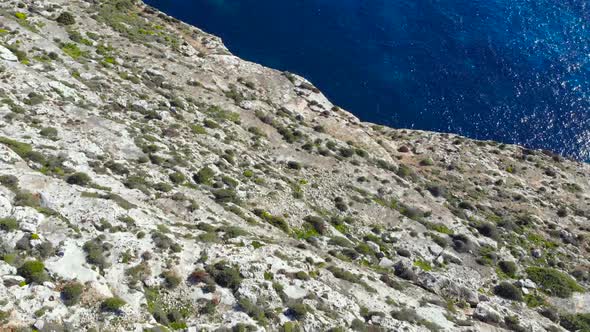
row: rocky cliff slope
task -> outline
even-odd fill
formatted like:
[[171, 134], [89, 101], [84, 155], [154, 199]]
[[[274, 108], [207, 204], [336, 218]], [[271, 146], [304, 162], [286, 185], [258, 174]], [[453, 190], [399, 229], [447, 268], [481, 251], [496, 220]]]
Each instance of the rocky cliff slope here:
[[219, 39], [131, 0], [5, 0], [0, 3], [0, 305], [0, 331], [162, 331], [174, 329], [232, 331], [570, 331], [590, 329], [590, 202], [590, 166], [544, 152], [491, 142], [475, 141], [454, 135], [395, 129], [364, 123], [327, 100], [311, 83], [296, 75], [271, 70], [231, 55]]

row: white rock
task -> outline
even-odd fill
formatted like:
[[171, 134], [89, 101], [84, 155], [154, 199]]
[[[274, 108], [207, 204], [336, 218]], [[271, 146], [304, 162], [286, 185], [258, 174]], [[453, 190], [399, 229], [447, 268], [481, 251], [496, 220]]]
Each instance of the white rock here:
[[79, 247], [72, 241], [67, 241], [63, 249], [64, 255], [55, 260], [49, 261], [46, 262], [46, 268], [50, 271], [66, 279], [77, 279], [81, 282], [94, 281], [98, 279], [98, 273], [95, 271], [85, 267], [86, 263], [85, 254], [80, 247]]
[[386, 257], [384, 257], [380, 260], [379, 265], [380, 267], [387, 268], [392, 268], [395, 263], [391, 260]]
[[522, 279], [517, 282], [519, 286], [526, 288], [533, 289], [537, 288], [536, 283], [529, 279]]
[[18, 285], [22, 282], [26, 281], [25, 280], [23, 277], [16, 275], [7, 275], [2, 277], [3, 284], [7, 287]]
[[12, 206], [9, 199], [7, 197], [1, 196], [0, 197], [0, 218], [5, 218], [11, 215]]
[[43, 286], [44, 286], [50, 289], [54, 289], [55, 288], [55, 284], [51, 282], [47, 281], [45, 282], [43, 282]]
[[72, 98], [76, 101], [78, 100], [78, 96], [75, 90], [57, 81], [52, 81], [48, 83], [50, 87], [55, 89], [59, 91], [64, 97], [65, 98]]
[[444, 263], [444, 258], [441, 254], [441, 256], [438, 256], [435, 261], [436, 264], [440, 266], [442, 266]]
[[14, 210], [12, 217], [13, 217], [20, 221], [20, 226], [21, 230], [32, 233], [36, 233], [38, 225], [45, 219], [44, 215], [38, 212], [34, 209], [27, 207], [16, 207]]
[[18, 59], [11, 51], [6, 48], [2, 46], [0, 46], [0, 58], [7, 61], [16, 62]]
[[474, 312], [474, 316], [482, 320], [482, 321], [491, 322], [500, 322], [500, 321], [503, 316], [498, 311], [493, 308], [488, 304], [483, 302], [482, 302], [477, 305], [477, 306]]
[[96, 77], [95, 75], [87, 72], [83, 73], [81, 73], [80, 76], [82, 79], [87, 80], [91, 80], [95, 77]]
[[0, 276], [5, 275], [16, 274], [17, 269], [14, 267], [8, 264], [3, 261], [0, 261]]
[[45, 325], [45, 322], [42, 320], [37, 320], [33, 325], [34, 328], [38, 330], [42, 330]]
[[107, 285], [101, 283], [96, 281], [92, 281], [91, 283], [90, 281], [89, 287], [93, 289], [96, 293], [98, 296], [106, 298], [114, 296], [113, 295], [111, 291]]
[[371, 241], [367, 241], [366, 243], [373, 251], [377, 253], [380, 252], [380, 246], [375, 243]]
[[416, 313], [421, 317], [445, 329], [452, 329], [455, 325], [445, 317], [446, 312], [443, 308], [430, 305], [427, 306], [416, 308]]
[[300, 287], [293, 285], [289, 285], [284, 288], [285, 295], [286, 294], [289, 298], [293, 299], [297, 299], [305, 297], [307, 295], [307, 291], [304, 289]]
[[160, 284], [160, 279], [155, 277], [150, 277], [143, 280], [143, 284], [147, 287], [154, 287]]

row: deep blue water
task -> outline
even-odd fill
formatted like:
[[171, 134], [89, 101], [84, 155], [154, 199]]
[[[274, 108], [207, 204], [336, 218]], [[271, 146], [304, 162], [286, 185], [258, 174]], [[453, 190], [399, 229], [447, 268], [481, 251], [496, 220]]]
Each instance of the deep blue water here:
[[491, 139], [509, 143], [518, 143], [533, 148], [549, 149], [582, 160], [590, 160], [590, 4], [590, 0], [145, 0], [151, 5], [171, 15], [221, 37], [232, 52], [240, 57], [272, 67], [297, 73], [309, 79], [336, 104], [350, 111], [363, 120], [398, 127], [422, 129], [456, 133], [479, 139]]

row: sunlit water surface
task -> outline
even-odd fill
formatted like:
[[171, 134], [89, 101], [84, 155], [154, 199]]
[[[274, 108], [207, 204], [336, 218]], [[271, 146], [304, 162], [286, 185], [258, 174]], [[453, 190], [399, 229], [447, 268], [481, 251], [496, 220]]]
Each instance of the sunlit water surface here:
[[335, 103], [349, 110], [363, 120], [398, 127], [412, 128], [456, 133], [479, 139], [489, 139], [556, 151], [581, 160], [590, 161], [590, 0], [279, 0], [146, 0], [148, 4], [221, 37], [232, 52], [240, 57], [275, 68], [298, 73], [311, 80]]

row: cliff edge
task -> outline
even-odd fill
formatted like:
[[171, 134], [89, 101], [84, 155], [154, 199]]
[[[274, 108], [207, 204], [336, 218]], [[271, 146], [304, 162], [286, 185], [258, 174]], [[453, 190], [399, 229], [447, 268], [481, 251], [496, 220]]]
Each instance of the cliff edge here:
[[13, 331], [472, 331], [590, 331], [590, 166], [544, 151], [438, 133], [395, 129], [363, 122], [325, 98], [319, 90], [304, 78], [241, 60], [229, 53], [220, 39], [132, 0], [8, 0], [0, 2], [0, 293], [0, 330]]

